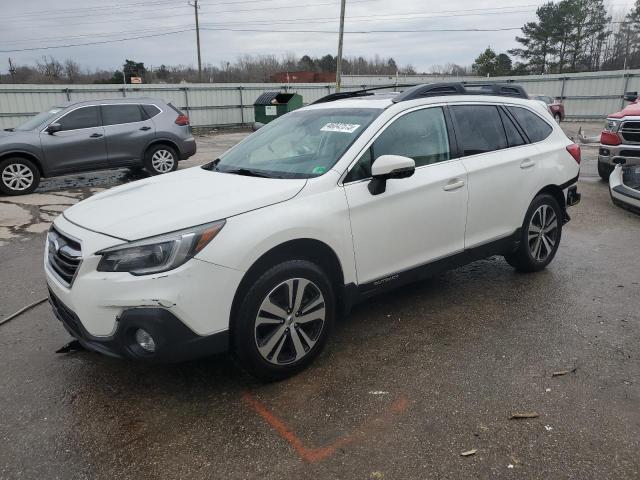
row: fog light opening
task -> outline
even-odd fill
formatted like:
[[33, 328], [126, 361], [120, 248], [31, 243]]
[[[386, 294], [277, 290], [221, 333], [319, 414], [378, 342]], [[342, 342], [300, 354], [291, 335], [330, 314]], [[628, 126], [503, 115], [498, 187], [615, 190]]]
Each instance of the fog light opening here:
[[147, 352], [152, 353], [156, 351], [156, 345], [154, 340], [152, 336], [146, 331], [142, 329], [138, 329], [135, 333], [135, 339], [138, 344], [141, 348]]

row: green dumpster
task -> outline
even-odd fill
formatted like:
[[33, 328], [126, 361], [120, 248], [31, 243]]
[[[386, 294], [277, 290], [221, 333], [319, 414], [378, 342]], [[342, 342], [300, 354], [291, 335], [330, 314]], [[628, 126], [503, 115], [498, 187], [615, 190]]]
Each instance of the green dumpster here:
[[294, 93], [284, 93], [276, 91], [269, 91], [260, 95], [254, 103], [254, 108], [255, 122], [258, 124], [266, 124], [275, 119], [289, 112], [297, 109], [303, 107], [303, 100], [301, 95]]

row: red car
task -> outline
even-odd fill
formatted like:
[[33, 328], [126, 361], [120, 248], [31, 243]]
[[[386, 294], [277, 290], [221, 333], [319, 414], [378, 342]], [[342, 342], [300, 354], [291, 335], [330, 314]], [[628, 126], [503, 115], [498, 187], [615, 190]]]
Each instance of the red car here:
[[550, 96], [544, 95], [534, 94], [529, 96], [531, 99], [540, 101], [546, 104], [550, 112], [556, 120], [559, 123], [565, 119], [565, 111], [564, 106], [560, 98], [554, 98]]

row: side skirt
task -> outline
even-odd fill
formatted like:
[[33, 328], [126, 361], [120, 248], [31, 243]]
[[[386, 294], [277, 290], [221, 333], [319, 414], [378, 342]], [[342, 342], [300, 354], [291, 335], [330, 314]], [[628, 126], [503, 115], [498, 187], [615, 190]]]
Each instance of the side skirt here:
[[514, 251], [518, 248], [521, 236], [521, 231], [519, 227], [512, 235], [471, 248], [459, 253], [403, 271], [394, 273], [386, 277], [360, 285], [350, 284], [344, 286], [344, 313], [348, 312], [353, 306], [377, 294], [392, 290], [404, 285], [432, 277], [440, 273], [466, 265], [475, 261], [497, 255], [505, 255]]

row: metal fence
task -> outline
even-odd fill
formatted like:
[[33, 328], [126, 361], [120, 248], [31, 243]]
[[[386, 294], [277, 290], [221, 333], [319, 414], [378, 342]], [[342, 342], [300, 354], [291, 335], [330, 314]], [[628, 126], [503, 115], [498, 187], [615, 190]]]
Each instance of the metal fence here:
[[[209, 127], [248, 124], [254, 123], [253, 103], [261, 93], [267, 90], [280, 90], [302, 94], [305, 104], [335, 91], [335, 84], [292, 84], [284, 85], [276, 83], [252, 84], [238, 84], [118, 85], [0, 85], [0, 128], [6, 128], [20, 124], [39, 112], [70, 100], [85, 100], [121, 97], [155, 97], [170, 101], [189, 115], [194, 126]], [[624, 104], [622, 96], [625, 91], [640, 91], [640, 69], [626, 71], [584, 73], [580, 74], [490, 78], [491, 81], [506, 81], [520, 83], [531, 93], [562, 97], [568, 118], [580, 120], [600, 119], [612, 112], [619, 110]], [[346, 76], [344, 90], [380, 85], [413, 84], [435, 81], [476, 81], [479, 77], [450, 77], [430, 76]]]

